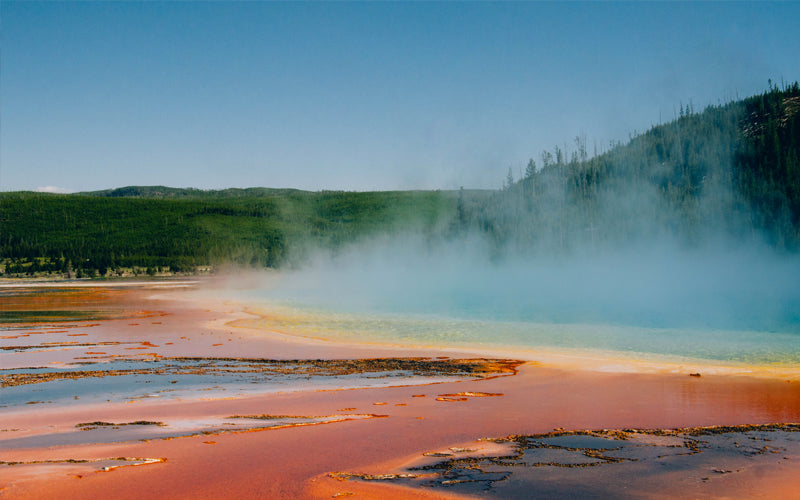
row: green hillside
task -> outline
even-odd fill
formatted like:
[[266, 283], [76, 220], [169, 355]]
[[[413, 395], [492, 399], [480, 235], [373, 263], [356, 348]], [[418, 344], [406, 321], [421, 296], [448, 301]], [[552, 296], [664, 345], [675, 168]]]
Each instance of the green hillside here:
[[310, 248], [335, 248], [368, 237], [405, 231], [432, 231], [450, 218], [455, 208], [455, 197], [451, 194], [435, 192], [383, 192], [379, 193], [329, 192], [311, 193], [293, 190], [250, 189], [210, 192], [153, 187], [134, 187], [93, 194], [56, 195], [40, 193], [0, 193], [0, 258], [6, 274], [30, 274], [40, 272], [76, 272], [80, 274], [103, 275], [111, 270], [136, 268], [151, 273], [168, 268], [174, 272], [190, 272], [199, 267], [229, 264], [260, 267], [276, 267], [300, 260]]

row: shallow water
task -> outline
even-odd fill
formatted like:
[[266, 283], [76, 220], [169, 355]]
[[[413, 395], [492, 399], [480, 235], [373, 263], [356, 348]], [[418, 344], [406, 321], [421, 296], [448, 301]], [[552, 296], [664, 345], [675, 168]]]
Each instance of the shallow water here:
[[408, 363], [405, 367], [369, 367], [366, 362], [349, 367], [343, 367], [334, 362], [323, 364], [316, 362], [201, 358], [197, 359], [164, 359], [149, 361], [121, 360], [101, 363], [40, 368], [0, 369], [3, 384], [0, 408], [11, 408], [26, 405], [61, 405], [112, 402], [130, 402], [151, 399], [204, 399], [269, 393], [391, 386], [409, 384], [425, 384], [477, 376], [459, 369], [447, 370], [451, 367], [444, 362], [427, 368]]

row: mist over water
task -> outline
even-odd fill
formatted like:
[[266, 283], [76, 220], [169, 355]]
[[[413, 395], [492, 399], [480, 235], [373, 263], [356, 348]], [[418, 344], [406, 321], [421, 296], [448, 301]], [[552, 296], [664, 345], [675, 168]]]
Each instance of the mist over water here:
[[289, 311], [298, 333], [413, 345], [436, 345], [594, 349], [757, 363], [800, 361], [800, 260], [796, 256], [782, 255], [765, 248], [720, 246], [689, 250], [665, 242], [600, 254], [579, 253], [558, 257], [516, 255], [493, 261], [487, 245], [478, 238], [435, 244], [412, 238], [393, 238], [355, 247], [336, 255], [319, 254], [307, 267], [268, 278], [253, 297]]
[[523, 178], [515, 180], [510, 169], [502, 190], [490, 193], [458, 191], [451, 219], [421, 235], [397, 234], [320, 252], [298, 270], [282, 272], [257, 293], [259, 299], [284, 308], [284, 328], [304, 334], [408, 344], [589, 349], [674, 357], [688, 357], [762, 364], [777, 362], [800, 364], [800, 198], [796, 197], [795, 178], [784, 175], [796, 161], [800, 89], [796, 84], [745, 100], [708, 108], [700, 113], [682, 109], [680, 118], [590, 157], [586, 139], [578, 136], [571, 152], [566, 145], [541, 154], [540, 166], [531, 158]]

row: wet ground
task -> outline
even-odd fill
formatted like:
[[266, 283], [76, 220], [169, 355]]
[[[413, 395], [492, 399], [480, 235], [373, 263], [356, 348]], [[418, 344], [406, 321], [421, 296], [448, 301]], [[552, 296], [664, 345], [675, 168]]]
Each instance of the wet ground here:
[[763, 467], [800, 471], [800, 424], [752, 425], [661, 430], [630, 430], [562, 431], [536, 435], [520, 435], [489, 439], [474, 443], [474, 447], [452, 448], [424, 453], [417, 465], [386, 474], [334, 473], [330, 476], [340, 480], [395, 483], [416, 487], [491, 498], [514, 499], [543, 498], [627, 498], [656, 496], [657, 491], [695, 491], [697, 487], [713, 483], [725, 476], [734, 476]]
[[218, 304], [175, 302], [163, 291], [170, 283], [152, 285], [0, 290], [0, 477], [0, 495], [23, 498], [149, 497], [190, 495], [288, 498], [357, 495], [368, 498], [435, 498], [439, 493], [497, 498], [639, 498], [684, 492], [690, 496], [706, 496], [718, 490], [726, 497], [749, 497], [768, 480], [798, 476], [800, 430], [796, 424], [784, 424], [645, 430], [636, 429], [540, 432], [560, 425], [573, 429], [631, 425], [649, 429], [669, 425], [797, 421], [799, 400], [796, 381], [714, 377], [692, 372], [666, 376], [567, 371], [504, 359], [466, 358], [463, 353], [426, 350], [402, 351], [367, 345], [347, 346], [291, 338], [235, 325], [243, 310]]
[[[324, 424], [387, 417], [376, 413], [356, 413], [352, 407], [330, 415], [212, 414], [182, 415], [179, 402], [219, 400], [300, 391], [323, 391], [427, 384], [458, 380], [470, 380], [514, 374], [519, 362], [484, 359], [385, 358], [365, 359], [278, 359], [231, 357], [195, 357], [163, 355], [185, 347], [193, 338], [213, 347], [228, 346], [219, 337], [231, 341], [232, 332], [180, 331], [170, 330], [183, 323], [162, 310], [148, 309], [152, 304], [142, 297], [113, 287], [0, 290], [0, 355], [4, 362], [0, 372], [0, 411], [9, 415], [35, 408], [39, 416], [53, 415], [50, 424], [0, 428], [0, 446], [7, 453], [45, 448], [215, 435]], [[58, 415], [69, 409], [96, 408], [101, 415], [104, 407], [145, 401], [160, 401], [174, 405], [174, 410], [158, 420], [109, 421], [95, 420], [64, 424]], [[90, 470], [112, 470], [121, 466], [161, 463], [161, 459], [118, 458], [100, 459], [79, 458], [7, 460], [0, 463], [0, 468], [50, 470], [79, 465]], [[175, 349], [176, 340], [185, 342]]]

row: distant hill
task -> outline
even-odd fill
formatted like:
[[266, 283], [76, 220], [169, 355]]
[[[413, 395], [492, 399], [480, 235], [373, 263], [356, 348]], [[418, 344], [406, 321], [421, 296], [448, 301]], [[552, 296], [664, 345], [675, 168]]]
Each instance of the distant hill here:
[[584, 137], [531, 159], [523, 179], [515, 179], [510, 171], [503, 190], [351, 192], [258, 188], [214, 190], [157, 186], [136, 186], [67, 195], [21, 192], [0, 194], [0, 272], [14, 276], [49, 272], [94, 275], [130, 270], [153, 273], [159, 271], [190, 272], [203, 267], [229, 264], [260, 267], [290, 266], [302, 262], [313, 248], [336, 250], [365, 239], [385, 235], [422, 234], [432, 241], [477, 234], [488, 240], [498, 257], [515, 252], [529, 255], [605, 251], [670, 238], [689, 248], [711, 243], [759, 241], [791, 253], [800, 249], [800, 86], [795, 83], [745, 99], [709, 107], [700, 112], [682, 107], [679, 117], [602, 151], [589, 151]]
[[162, 186], [129, 186], [118, 188], [96, 191], [76, 193], [82, 195], [112, 197], [129, 197], [163, 199], [210, 198], [257, 197], [280, 196], [304, 192], [296, 189], [280, 189], [259, 187], [247, 188], [232, 188], [221, 190], [202, 190], [194, 188], [177, 188]]

